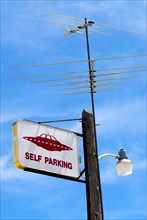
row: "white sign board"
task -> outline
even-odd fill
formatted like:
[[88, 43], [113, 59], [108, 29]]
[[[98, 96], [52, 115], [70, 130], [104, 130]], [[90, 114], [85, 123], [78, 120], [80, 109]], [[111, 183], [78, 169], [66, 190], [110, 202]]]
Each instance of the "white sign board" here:
[[25, 120], [19, 120], [13, 124], [13, 137], [14, 159], [14, 163], [17, 168], [30, 168], [38, 170], [71, 177], [77, 178], [80, 174], [79, 164], [78, 147], [78, 143], [76, 134], [72, 132], [53, 127], [32, 122]]

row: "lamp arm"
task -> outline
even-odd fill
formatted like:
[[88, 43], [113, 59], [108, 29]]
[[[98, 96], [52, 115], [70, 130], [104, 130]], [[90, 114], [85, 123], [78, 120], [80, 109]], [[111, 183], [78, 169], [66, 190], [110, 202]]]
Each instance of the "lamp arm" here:
[[109, 157], [107, 156], [114, 157], [116, 159], [120, 158], [119, 157], [119, 155], [117, 155], [108, 153], [106, 154], [101, 155], [98, 157], [98, 161], [99, 160], [104, 157]]

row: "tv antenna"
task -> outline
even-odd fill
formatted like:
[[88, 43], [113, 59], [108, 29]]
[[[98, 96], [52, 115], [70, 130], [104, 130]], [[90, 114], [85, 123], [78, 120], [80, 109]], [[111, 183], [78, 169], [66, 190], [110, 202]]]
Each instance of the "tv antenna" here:
[[[92, 21], [87, 21], [86, 17], [83, 25], [76, 26], [78, 27], [74, 29], [70, 29], [66, 28], [67, 32], [68, 31], [65, 35], [65, 36], [69, 36], [72, 34], [77, 33], [81, 34], [83, 29], [84, 31], [85, 29], [86, 37], [87, 52], [88, 60], [89, 76], [90, 84], [90, 88], [91, 100], [92, 110], [94, 129], [94, 133], [95, 143], [96, 157], [98, 158], [97, 142], [96, 127], [95, 113], [94, 98], [95, 87], [95, 83], [94, 76], [95, 78], [94, 71], [94, 60], [91, 59], [90, 54], [89, 40], [88, 33], [88, 28], [93, 26], [94, 24], [94, 22]], [[101, 188], [100, 175], [99, 168], [99, 164], [97, 160], [98, 168], [98, 170], [97, 168], [99, 179], [98, 177], [99, 183], [99, 188], [101, 212], [101, 218], [102, 220], [104, 219], [103, 214], [102, 194]], [[47, 14], [51, 14], [49, 15], [61, 17], [68, 18], [67, 16], [62, 16], [57, 14], [45, 13]], [[102, 32], [99, 32], [99, 34], [102, 34], [106, 36], [111, 36], [107, 34]], [[103, 25], [99, 23], [99, 27], [107, 27], [107, 25]], [[92, 218], [90, 214], [89, 215], [88, 218], [90, 219]], [[98, 212], [97, 216], [99, 216], [98, 219], [100, 219], [100, 216]], [[97, 32], [99, 31], [90, 30], [93, 32]], [[72, 18], [70, 19], [75, 20], [77, 20], [78, 19]], [[114, 28], [112, 25], [111, 28]], [[123, 30], [121, 29], [119, 28], [119, 30]], [[132, 32], [130, 31], [126, 30], [129, 32]], [[47, 21], [51, 22], [50, 20]], [[88, 212], [90, 213], [90, 211]]]

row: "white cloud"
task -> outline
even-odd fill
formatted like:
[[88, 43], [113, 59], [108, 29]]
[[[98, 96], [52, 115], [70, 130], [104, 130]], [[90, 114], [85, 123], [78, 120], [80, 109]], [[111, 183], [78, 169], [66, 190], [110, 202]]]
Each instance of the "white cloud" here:
[[118, 181], [117, 172], [116, 174], [115, 165], [116, 161], [112, 161], [115, 163], [111, 163], [109, 160], [109, 166], [108, 164], [103, 166], [101, 169], [101, 180], [103, 185], [103, 183], [106, 184], [113, 184]]
[[146, 170], [147, 168], [147, 163], [146, 159], [142, 158], [139, 159], [141, 160], [136, 161], [136, 163], [134, 167], [134, 169]]
[[[138, 31], [145, 32], [146, 28], [145, 29], [146, 23], [144, 22], [145, 20], [146, 12], [145, 10], [146, 6], [146, 2], [144, 1], [138, 1], [134, 2], [134, 7], [132, 7], [132, 2], [128, 1], [110, 1], [112, 0], [104, 2], [102, 1], [98, 2], [92, 1], [77, 2], [76, 4], [77, 8], [81, 10], [83, 14], [87, 16], [89, 20], [90, 19], [93, 19], [93, 14], [97, 19], [94, 21], [105, 23], [109, 25], [121, 27], [127, 27], [134, 30], [134, 31]], [[74, 10], [74, 3], [73, 5], [73, 12]], [[78, 14], [78, 9], [77, 12]]]
[[[145, 1], [137, 2], [135, 3], [137, 7], [132, 7], [132, 3], [128, 1], [108, 1], [104, 2], [86, 1], [75, 2], [67, 1], [63, 1], [57, 3], [55, 2], [49, 5], [44, 3], [44, 7], [40, 4], [35, 5], [31, 2], [18, 4], [12, 11], [12, 5], [6, 4], [5, 6], [9, 12], [9, 17], [3, 14], [4, 18], [6, 31], [11, 35], [11, 38], [7, 37], [5, 41], [17, 44], [22, 42], [29, 45], [33, 46], [34, 48], [44, 46], [41, 44], [41, 40], [51, 40], [51, 37], [57, 38], [61, 29], [63, 29], [61, 25], [57, 25], [53, 24], [47, 22], [48, 19], [53, 20], [58, 20], [58, 17], [51, 16], [45, 15], [37, 14], [38, 11], [46, 11], [52, 13], [59, 14], [67, 16], [75, 17], [84, 19], [86, 15], [90, 19], [92, 19], [93, 15], [97, 18], [97, 22], [107, 23], [109, 25], [115, 25], [128, 26], [131, 28], [144, 31], [145, 33], [145, 12]], [[19, 34], [15, 34], [14, 28], [18, 31]], [[30, 37], [33, 33], [34, 41]], [[52, 26], [52, 30], [50, 33], [50, 26]], [[29, 11], [25, 14], [25, 10]], [[38, 29], [38, 25], [41, 27]], [[11, 22], [9, 21], [11, 17]]]
[[10, 161], [10, 156], [8, 155], [2, 155], [0, 159], [1, 163], [0, 167], [1, 171], [1, 180], [4, 181], [11, 181], [21, 179], [21, 180], [28, 179], [30, 179], [28, 178], [32, 175], [26, 174], [26, 172], [22, 172], [22, 170], [19, 170], [14, 167], [14, 164], [13, 167], [11, 161], [10, 163], [11, 159]]
[[97, 118], [97, 122], [101, 124], [101, 126], [99, 130], [100, 134], [108, 138], [110, 135], [113, 139], [115, 136], [115, 140], [119, 139], [119, 136], [123, 136], [127, 135], [126, 138], [129, 134], [129, 136], [134, 135], [134, 136], [140, 133], [140, 134], [145, 135], [146, 131], [146, 102], [145, 98], [139, 98], [141, 99], [132, 100], [128, 102], [121, 102], [117, 103], [107, 104], [101, 107], [97, 108], [96, 112]]
[[[115, 212], [109, 211], [104, 214], [106, 214], [105, 217], [106, 220], [123, 220], [125, 219], [128, 220], [133, 218], [130, 216], [136, 216], [135, 220], [139, 220], [140, 219], [145, 220], [146, 218], [146, 209], [145, 211], [144, 207], [140, 207], [140, 206], [135, 208], [134, 210], [131, 205], [129, 209], [122, 210], [124, 209], [115, 210]], [[144, 218], [140, 218], [140, 216], [144, 216]]]

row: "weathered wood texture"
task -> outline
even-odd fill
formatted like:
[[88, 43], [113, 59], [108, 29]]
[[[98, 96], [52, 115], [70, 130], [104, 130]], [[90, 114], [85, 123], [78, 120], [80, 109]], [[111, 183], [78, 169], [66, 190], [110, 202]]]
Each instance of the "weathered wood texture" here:
[[82, 115], [82, 119], [83, 137], [84, 147], [85, 167], [86, 183], [87, 203], [87, 216], [88, 220], [102, 220], [101, 213], [101, 203], [100, 192], [99, 187], [100, 189], [100, 183], [98, 165], [98, 160], [95, 140], [94, 125], [92, 112], [84, 110], [83, 109]]

